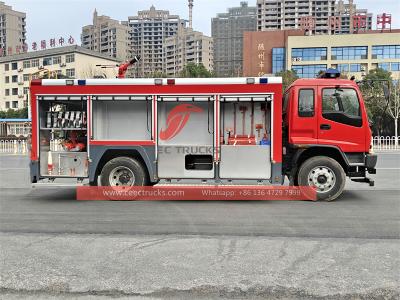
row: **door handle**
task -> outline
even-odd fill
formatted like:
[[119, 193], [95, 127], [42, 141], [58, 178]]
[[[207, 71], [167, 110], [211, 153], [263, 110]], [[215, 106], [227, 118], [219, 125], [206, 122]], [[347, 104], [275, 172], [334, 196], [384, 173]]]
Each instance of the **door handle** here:
[[331, 128], [332, 127], [328, 124], [321, 124], [320, 127], [321, 130], [330, 130]]

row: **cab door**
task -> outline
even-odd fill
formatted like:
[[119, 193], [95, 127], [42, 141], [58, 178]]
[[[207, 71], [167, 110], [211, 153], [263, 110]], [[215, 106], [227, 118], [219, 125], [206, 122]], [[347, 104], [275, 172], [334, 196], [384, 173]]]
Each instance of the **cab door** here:
[[320, 86], [318, 89], [318, 98], [320, 102], [318, 114], [318, 140], [319, 144], [326, 145], [337, 146], [344, 152], [362, 152], [365, 148], [365, 120], [363, 120], [363, 114], [360, 103], [360, 96], [354, 88], [350, 87], [328, 87]]
[[317, 91], [314, 86], [305, 86], [303, 87], [296, 87], [292, 92], [292, 98], [290, 112], [290, 120], [289, 143], [296, 145], [300, 145], [305, 144], [309, 145], [318, 143], [318, 128], [317, 130], [318, 117], [316, 113], [316, 97]]

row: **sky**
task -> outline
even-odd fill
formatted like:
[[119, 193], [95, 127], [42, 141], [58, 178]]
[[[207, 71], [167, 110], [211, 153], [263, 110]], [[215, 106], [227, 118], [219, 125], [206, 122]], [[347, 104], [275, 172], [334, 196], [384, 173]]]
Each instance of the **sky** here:
[[[66, 39], [71, 35], [79, 45], [80, 41], [81, 28], [85, 25], [91, 24], [93, 12], [96, 7], [99, 15], [106, 15], [118, 20], [127, 20], [129, 16], [137, 15], [137, 11], [149, 9], [152, 4], [158, 9], [162, 9], [169, 10], [171, 14], [176, 14], [185, 19], [188, 19], [188, 9], [186, 0], [72, 0], [3, 0], [7, 5], [11, 5], [15, 10], [27, 13], [27, 34], [29, 49], [33, 41], [40, 43], [41, 40], [49, 40], [52, 38], [64, 37]], [[207, 35], [211, 35], [211, 18], [216, 16], [216, 14], [226, 12], [228, 7], [240, 6], [240, 0], [194, 0], [193, 26], [195, 30], [201, 31]], [[373, 23], [373, 29], [375, 29], [376, 23], [376, 15], [384, 12], [391, 13], [393, 21], [392, 28], [400, 28], [400, 0], [355, 0], [354, 2], [358, 8], [366, 8], [374, 14]], [[248, 0], [249, 5], [256, 5], [256, 0]]]

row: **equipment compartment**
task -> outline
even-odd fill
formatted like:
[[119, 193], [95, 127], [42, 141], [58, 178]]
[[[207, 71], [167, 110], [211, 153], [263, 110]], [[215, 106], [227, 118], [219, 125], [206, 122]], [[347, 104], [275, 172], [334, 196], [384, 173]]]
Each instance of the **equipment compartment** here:
[[39, 141], [40, 176], [47, 177], [60, 177], [83, 178], [88, 177], [88, 158], [87, 147], [88, 143], [87, 126], [87, 98], [84, 96], [54, 96], [47, 95], [43, 96], [38, 96], [38, 111], [39, 133], [38, 137]]

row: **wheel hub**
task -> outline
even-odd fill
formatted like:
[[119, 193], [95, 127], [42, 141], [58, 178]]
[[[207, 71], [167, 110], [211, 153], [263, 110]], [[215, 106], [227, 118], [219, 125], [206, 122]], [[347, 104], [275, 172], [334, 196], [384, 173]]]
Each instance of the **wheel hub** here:
[[132, 171], [128, 168], [123, 166], [121, 166], [114, 168], [110, 173], [109, 177], [109, 181], [111, 186], [130, 186], [134, 185], [135, 179], [135, 177]]
[[310, 186], [314, 186], [320, 192], [327, 192], [331, 190], [334, 186], [336, 182], [336, 178], [334, 173], [329, 167], [323, 166], [320, 166], [313, 168], [310, 172], [308, 176], [308, 182]]

